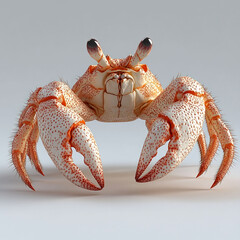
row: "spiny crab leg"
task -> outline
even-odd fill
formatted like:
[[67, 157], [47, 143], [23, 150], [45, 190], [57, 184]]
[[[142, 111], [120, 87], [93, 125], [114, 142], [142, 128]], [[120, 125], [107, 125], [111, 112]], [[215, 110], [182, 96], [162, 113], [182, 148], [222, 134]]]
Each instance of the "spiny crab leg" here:
[[205, 136], [203, 130], [202, 130], [198, 138], [198, 145], [200, 150], [201, 156], [201, 165], [204, 161], [204, 160], [207, 150], [207, 145]]
[[26, 185], [33, 190], [34, 190], [33, 185], [32, 187], [31, 181], [26, 171], [25, 166], [25, 162], [28, 145], [28, 140], [33, 128], [33, 124], [37, 110], [36, 106], [35, 105], [31, 103], [31, 97], [28, 106], [24, 109], [22, 114], [21, 114], [18, 126], [19, 128], [13, 140], [12, 145], [12, 160], [15, 167], [21, 178]]
[[35, 168], [40, 174], [44, 176], [44, 174], [42, 170], [42, 167], [39, 161], [36, 147], [39, 136], [39, 131], [37, 121], [34, 121], [33, 126], [33, 128], [30, 134], [29, 139], [27, 145], [27, 154], [29, 158], [35, 167]]
[[[206, 115], [206, 119], [208, 124], [208, 128], [210, 136], [210, 144], [207, 151], [206, 155], [206, 161], [212, 162], [211, 161], [212, 157], [216, 152], [218, 145], [218, 140], [220, 143], [224, 154], [222, 162], [215, 178], [215, 180], [211, 187], [212, 188], [216, 186], [219, 182], [221, 182], [224, 177], [229, 169], [233, 161], [235, 151], [234, 150], [234, 141], [230, 131], [222, 120], [221, 115], [217, 107], [214, 102], [213, 98], [206, 91], [205, 97]], [[212, 145], [211, 147], [211, 143], [212, 141]], [[207, 159], [208, 157], [209, 159], [208, 161]], [[216, 138], [217, 135], [217, 140]]]
[[202, 162], [201, 160], [201, 165], [197, 177], [201, 176], [208, 168], [217, 150], [219, 145], [219, 141], [216, 133], [213, 127], [210, 122], [208, 117], [206, 115], [207, 127], [208, 125], [208, 130], [210, 137], [210, 142], [205, 155], [203, 158]]

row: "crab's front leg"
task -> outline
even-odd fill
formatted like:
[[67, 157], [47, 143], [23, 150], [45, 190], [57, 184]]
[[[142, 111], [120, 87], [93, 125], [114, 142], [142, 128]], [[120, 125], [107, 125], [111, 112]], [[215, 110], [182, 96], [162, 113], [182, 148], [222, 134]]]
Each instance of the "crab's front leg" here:
[[[171, 83], [167, 89], [146, 109], [143, 111], [142, 118], [149, 119], [156, 119], [152, 122], [148, 121], [149, 132], [145, 141], [141, 154], [136, 173], [136, 180], [139, 182], [145, 182], [154, 180], [163, 177], [177, 166], [188, 154], [197, 140], [202, 128], [205, 114], [204, 101], [201, 97], [197, 96], [204, 93], [200, 91], [195, 94], [185, 91], [185, 94], [180, 94], [181, 90], [176, 81]], [[141, 176], [153, 158], [157, 153], [157, 149], [166, 143], [169, 139], [168, 150], [165, 156], [158, 161], [153, 167], [149, 173], [142, 177]]]
[[[220, 118], [219, 112], [216, 110], [213, 111], [208, 105], [210, 101], [215, 106], [208, 94], [198, 82], [188, 77], [181, 77], [176, 79], [146, 108], [142, 112], [141, 118], [147, 120], [147, 126], [149, 131], [142, 150], [136, 173], [136, 180], [139, 182], [145, 182], [154, 180], [163, 177], [175, 168], [188, 154], [192, 149], [197, 140], [198, 140], [202, 155], [202, 165], [208, 166], [211, 161], [212, 157], [215, 153], [215, 148], [211, 148], [211, 143], [206, 151], [206, 146], [204, 136], [202, 132], [202, 127], [206, 113], [207, 119], [211, 114], [211, 119], [206, 123], [210, 124], [210, 129], [214, 128], [220, 140], [224, 153], [224, 157], [223, 162], [216, 177], [213, 187], [222, 180], [232, 162], [234, 153], [232, 136]], [[155, 155], [157, 154], [157, 149], [168, 141], [169, 139], [168, 150], [165, 156], [161, 158], [145, 176], [141, 176]]]
[[[33, 114], [29, 122], [24, 121], [27, 115], [23, 112], [23, 116], [20, 120], [22, 123], [14, 139], [12, 147], [13, 162], [22, 179], [28, 186], [32, 188], [31, 184], [23, 163], [23, 149], [27, 148], [31, 137], [30, 130], [28, 132], [23, 128], [26, 124], [34, 129], [33, 119], [37, 120], [41, 139], [49, 155], [61, 173], [75, 185], [91, 190], [99, 190], [103, 188], [104, 182], [102, 167], [99, 152], [96, 143], [92, 134], [88, 127], [85, 125], [85, 121], [89, 121], [96, 118], [94, 111], [87, 107], [73, 92], [67, 85], [61, 82], [53, 82], [38, 90], [37, 96], [35, 98], [35, 105], [34, 107], [36, 115]], [[81, 153], [84, 157], [84, 162], [89, 168], [92, 174], [98, 183], [100, 187], [96, 186], [85, 177], [81, 171], [72, 160], [72, 151], [71, 147], [75, 148], [77, 152]], [[34, 154], [29, 154], [29, 157], [34, 159]], [[30, 153], [29, 148], [26, 152]], [[27, 108], [32, 106], [28, 104]]]

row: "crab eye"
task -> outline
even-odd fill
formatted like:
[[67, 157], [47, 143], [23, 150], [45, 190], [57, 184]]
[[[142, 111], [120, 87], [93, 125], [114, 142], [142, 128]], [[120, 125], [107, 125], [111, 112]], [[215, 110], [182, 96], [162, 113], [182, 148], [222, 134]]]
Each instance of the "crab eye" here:
[[146, 38], [140, 42], [136, 51], [130, 62], [131, 67], [132, 66], [135, 66], [145, 58], [150, 52], [152, 48], [152, 41], [151, 39], [147, 37], [148, 38]]
[[151, 39], [147, 37], [148, 38], [146, 38], [140, 43], [143, 47], [150, 48], [152, 45], [152, 40]]
[[87, 42], [87, 47], [88, 51], [97, 51], [99, 45], [97, 41], [98, 40], [92, 39]]
[[87, 48], [88, 52], [92, 58], [93, 58], [97, 61], [99, 61], [99, 60], [101, 57], [103, 53], [101, 48], [98, 42], [96, 41], [98, 40], [92, 39], [88, 41], [87, 44]]
[[104, 54], [103, 53], [102, 49], [100, 45], [97, 40], [93, 39], [92, 39], [87, 42], [87, 48], [88, 52], [92, 58], [96, 60], [101, 67], [105, 67], [109, 66], [108, 62]]

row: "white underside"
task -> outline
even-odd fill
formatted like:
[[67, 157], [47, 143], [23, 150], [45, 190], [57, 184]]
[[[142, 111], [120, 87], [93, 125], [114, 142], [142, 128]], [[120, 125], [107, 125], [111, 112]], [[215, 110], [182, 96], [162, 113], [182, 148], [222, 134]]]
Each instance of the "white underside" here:
[[104, 99], [104, 113], [97, 119], [100, 121], [107, 122], [111, 122], [132, 121], [136, 119], [137, 119], [137, 115], [135, 113], [134, 114], [136, 93], [135, 92], [129, 93], [131, 94], [117, 96], [117, 95], [110, 94], [105, 92], [103, 97]]

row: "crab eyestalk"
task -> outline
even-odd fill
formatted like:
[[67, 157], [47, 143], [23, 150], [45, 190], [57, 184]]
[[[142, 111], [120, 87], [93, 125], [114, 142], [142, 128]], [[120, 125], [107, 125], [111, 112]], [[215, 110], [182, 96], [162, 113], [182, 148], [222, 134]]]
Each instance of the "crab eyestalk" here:
[[129, 64], [134, 67], [135, 66], [145, 58], [150, 52], [152, 48], [152, 41], [151, 39], [147, 37], [148, 38], [146, 38], [140, 42], [140, 43], [136, 51]]
[[108, 67], [109, 65], [109, 64], [102, 50], [102, 49], [97, 41], [98, 40], [92, 39], [87, 42], [87, 47], [88, 53], [89, 53], [91, 57], [97, 61], [99, 66], [104, 67]]

